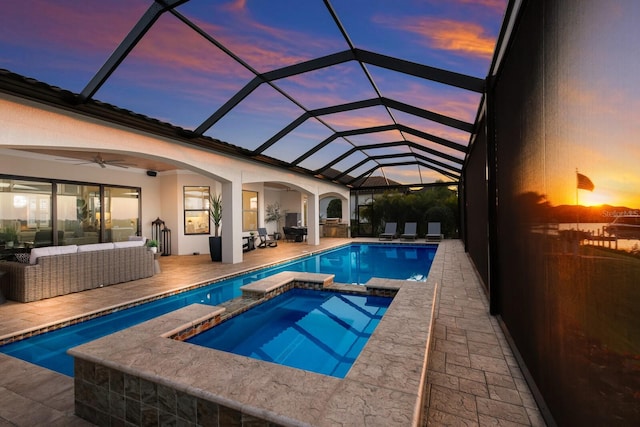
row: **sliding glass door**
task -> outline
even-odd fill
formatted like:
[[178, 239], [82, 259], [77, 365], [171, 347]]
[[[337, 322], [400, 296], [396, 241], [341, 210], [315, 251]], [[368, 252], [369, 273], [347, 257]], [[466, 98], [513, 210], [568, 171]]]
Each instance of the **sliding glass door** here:
[[22, 179], [10, 179], [0, 177], [0, 249], [5, 250], [14, 248], [31, 247], [39, 241], [45, 241], [51, 244], [53, 239], [52, 234], [52, 183], [33, 181]]
[[140, 219], [141, 214], [140, 197], [140, 188], [111, 186], [100, 184], [94, 184], [32, 179], [26, 177], [4, 176], [0, 175], [0, 257], [34, 247], [125, 241], [131, 236], [139, 235], [141, 230]]
[[100, 211], [101, 207], [100, 200], [100, 187], [96, 185], [71, 184], [65, 183], [57, 185], [56, 204], [56, 221], [59, 240], [57, 245], [83, 244], [96, 243], [100, 242]]
[[139, 190], [135, 188], [112, 187], [104, 186], [105, 241], [109, 242], [124, 241], [128, 240], [130, 236], [134, 236], [138, 234], [139, 228], [140, 207], [139, 206]]

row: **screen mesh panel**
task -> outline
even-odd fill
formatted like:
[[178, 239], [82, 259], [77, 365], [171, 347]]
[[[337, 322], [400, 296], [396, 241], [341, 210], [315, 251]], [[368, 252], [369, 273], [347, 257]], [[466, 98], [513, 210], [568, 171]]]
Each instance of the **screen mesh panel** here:
[[[469, 214], [465, 216], [466, 224], [466, 240], [467, 250], [486, 288], [489, 284], [488, 271], [488, 241], [487, 237], [488, 211], [488, 204], [486, 182], [486, 136], [483, 131], [477, 136], [470, 154], [464, 176], [465, 188], [464, 194], [466, 210]], [[484, 125], [480, 124], [479, 129], [484, 129]]]
[[[553, 416], [558, 425], [633, 425], [640, 420], [639, 380], [637, 360], [640, 353], [640, 287], [640, 258], [637, 251], [640, 234], [615, 235], [609, 222], [617, 216], [640, 213], [637, 187], [631, 191], [626, 183], [639, 181], [638, 168], [628, 159], [637, 157], [638, 151], [628, 143], [638, 136], [629, 113], [637, 103], [637, 75], [640, 63], [633, 51], [640, 33], [631, 16], [640, 9], [632, 0], [618, 2], [619, 8], [603, 8], [600, 1], [571, 0], [560, 2], [550, 1], [526, 2], [511, 44], [492, 93], [495, 110], [495, 131], [497, 140], [498, 236], [497, 282], [499, 286], [501, 316]], [[594, 188], [577, 179], [579, 172], [593, 182]]]

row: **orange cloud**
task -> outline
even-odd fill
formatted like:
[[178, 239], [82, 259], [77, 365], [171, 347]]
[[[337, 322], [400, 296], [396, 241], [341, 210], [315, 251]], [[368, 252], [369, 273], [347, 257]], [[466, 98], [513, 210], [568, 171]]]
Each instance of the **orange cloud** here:
[[409, 23], [403, 28], [422, 37], [422, 43], [430, 47], [442, 50], [451, 51], [461, 54], [467, 54], [483, 58], [491, 58], [493, 54], [495, 45], [495, 37], [486, 34], [484, 29], [480, 25], [470, 23], [447, 20], [438, 20], [427, 18], [423, 18]]
[[391, 119], [382, 107], [372, 107], [362, 109], [333, 114], [321, 117], [323, 118], [321, 119], [338, 130], [343, 130], [372, 127], [391, 124], [392, 123]]
[[448, 19], [439, 19], [428, 17], [398, 17], [378, 16], [373, 18], [374, 22], [384, 26], [409, 32], [419, 37], [418, 42], [428, 47], [464, 55], [469, 55], [485, 59], [492, 57], [494, 51], [496, 37], [487, 33], [484, 27], [476, 23], [459, 21]]

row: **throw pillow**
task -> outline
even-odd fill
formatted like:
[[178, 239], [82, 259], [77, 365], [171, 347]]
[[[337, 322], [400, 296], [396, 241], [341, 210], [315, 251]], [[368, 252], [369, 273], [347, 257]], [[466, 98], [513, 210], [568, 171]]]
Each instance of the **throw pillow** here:
[[30, 258], [30, 254], [28, 253], [16, 253], [14, 255], [17, 261], [21, 263], [29, 263]]

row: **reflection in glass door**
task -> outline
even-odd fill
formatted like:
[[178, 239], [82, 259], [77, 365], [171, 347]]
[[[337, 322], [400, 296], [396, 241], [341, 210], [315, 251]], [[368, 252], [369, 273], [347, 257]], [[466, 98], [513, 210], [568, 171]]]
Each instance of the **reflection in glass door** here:
[[56, 205], [56, 221], [59, 240], [57, 245], [65, 245], [98, 243], [100, 240], [100, 190], [99, 186], [91, 185], [69, 184], [57, 184]]
[[12, 256], [13, 252], [30, 248], [37, 244], [49, 245], [53, 242], [51, 202], [52, 186], [49, 182], [44, 182], [7, 178], [2, 178], [0, 182], [0, 259], [5, 258], [4, 255]]
[[373, 236], [373, 228], [371, 223], [369, 220], [371, 209], [371, 204], [365, 205], [358, 205], [358, 235], [360, 236], [369, 237]]
[[137, 236], [139, 229], [139, 192], [137, 188], [131, 188], [111, 187], [105, 186], [104, 189], [105, 241], [109, 242], [128, 241], [130, 236]]

